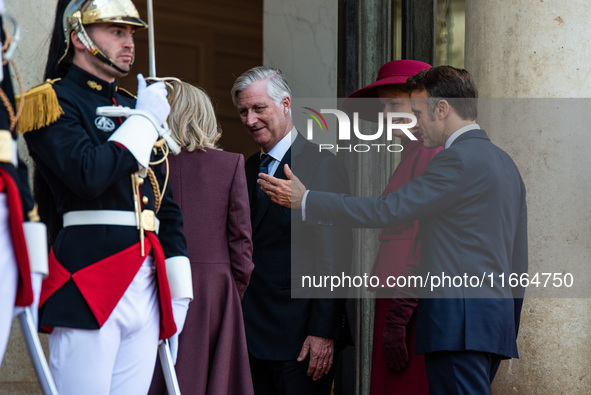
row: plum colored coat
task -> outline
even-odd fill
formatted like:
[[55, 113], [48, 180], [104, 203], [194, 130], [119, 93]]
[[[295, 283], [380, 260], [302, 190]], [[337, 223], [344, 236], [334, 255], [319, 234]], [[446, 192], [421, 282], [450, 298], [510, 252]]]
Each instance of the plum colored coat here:
[[[203, 151], [188, 152], [183, 150], [178, 156], [170, 157], [170, 183], [174, 200], [181, 206], [193, 277], [194, 299], [190, 304], [184, 328], [180, 336], [178, 357], [176, 367], [181, 393], [200, 395], [241, 394], [253, 394], [242, 312], [241, 299], [248, 285], [253, 268], [250, 211], [243, 155], [211, 149]], [[166, 393], [161, 373], [158, 373], [158, 393]]]

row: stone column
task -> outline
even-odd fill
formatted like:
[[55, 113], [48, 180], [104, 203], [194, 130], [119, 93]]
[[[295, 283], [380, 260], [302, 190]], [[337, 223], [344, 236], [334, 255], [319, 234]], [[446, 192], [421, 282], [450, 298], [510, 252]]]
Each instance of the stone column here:
[[337, 51], [337, 0], [332, 0], [324, 2], [317, 2], [313, 0], [305, 0], [294, 2], [282, 0], [264, 2], [263, 15], [263, 65], [280, 68], [285, 75], [290, 85], [294, 97], [305, 98], [321, 98], [336, 97]]
[[[357, 83], [355, 89], [358, 89], [374, 81], [381, 66], [391, 59], [391, 34], [389, 29], [391, 14], [390, 7], [381, 0], [356, 2], [356, 37], [355, 56]], [[356, 371], [355, 394], [369, 394], [370, 387], [375, 300], [364, 290], [357, 290], [355, 303], [356, 309], [355, 319]], [[352, 153], [344, 157], [351, 176], [354, 196], [377, 196], [382, 192], [394, 166], [395, 156], [391, 155], [380, 156], [381, 161], [376, 160], [376, 155], [363, 155]], [[354, 229], [355, 253], [353, 259], [356, 274], [362, 275], [370, 272], [378, 246], [377, 236], [380, 230], [372, 229]], [[383, 135], [377, 143], [388, 143]], [[364, 122], [370, 130], [374, 130], [375, 126]]]
[[[521, 171], [528, 193], [530, 275], [547, 266], [564, 273], [573, 268], [588, 266], [591, 261], [590, 193], [591, 181], [589, 177], [591, 142], [587, 124], [582, 127], [571, 120], [583, 115], [584, 110], [570, 115], [570, 120], [560, 119], [565, 112], [562, 106], [573, 108], [575, 101], [557, 101], [548, 114], [541, 114], [538, 108], [549, 105], [551, 98], [586, 98], [591, 94], [591, 53], [589, 49], [591, 31], [586, 28], [591, 7], [586, 0], [528, 1], [504, 1], [466, 0], [466, 69], [472, 73], [479, 88], [481, 98], [524, 98], [513, 102], [524, 110], [513, 124], [506, 122], [506, 113], [483, 111], [479, 123], [488, 131], [492, 141], [510, 154]], [[588, 393], [591, 387], [589, 330], [591, 322], [591, 305], [587, 298], [530, 298], [524, 303], [519, 334], [520, 359], [503, 362], [493, 386], [494, 394], [551, 394], [560, 393], [577, 394]], [[511, 107], [499, 102], [499, 107], [511, 112]], [[480, 100], [480, 108], [486, 105], [486, 100]], [[571, 122], [566, 128], [565, 121]]]

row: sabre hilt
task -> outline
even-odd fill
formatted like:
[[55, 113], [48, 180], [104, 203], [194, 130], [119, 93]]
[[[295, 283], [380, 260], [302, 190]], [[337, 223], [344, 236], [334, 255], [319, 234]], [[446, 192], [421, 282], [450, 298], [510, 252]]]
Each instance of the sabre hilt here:
[[175, 155], [179, 153], [181, 149], [171, 136], [171, 131], [166, 123], [159, 125], [158, 123], [151, 115], [144, 111], [121, 106], [105, 106], [96, 108], [96, 114], [100, 116], [113, 117], [129, 117], [133, 115], [141, 116], [151, 121], [158, 133], [160, 137], [164, 138], [171, 151]]

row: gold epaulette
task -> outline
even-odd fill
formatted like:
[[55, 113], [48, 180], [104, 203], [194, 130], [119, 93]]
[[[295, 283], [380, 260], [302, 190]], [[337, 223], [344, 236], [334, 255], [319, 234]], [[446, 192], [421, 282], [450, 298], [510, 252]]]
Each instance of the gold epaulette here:
[[136, 99], [136, 96], [132, 94], [132, 93], [127, 90], [123, 88], [118, 86], [117, 88], [117, 92], [120, 92], [130, 97], [131, 98]]
[[[60, 79], [49, 80], [30, 89], [23, 94], [24, 98], [24, 105], [22, 113], [17, 124], [17, 132], [24, 133], [42, 128], [58, 120], [64, 112], [59, 104], [55, 91], [52, 84]], [[21, 94], [16, 97], [17, 104], [20, 99]]]

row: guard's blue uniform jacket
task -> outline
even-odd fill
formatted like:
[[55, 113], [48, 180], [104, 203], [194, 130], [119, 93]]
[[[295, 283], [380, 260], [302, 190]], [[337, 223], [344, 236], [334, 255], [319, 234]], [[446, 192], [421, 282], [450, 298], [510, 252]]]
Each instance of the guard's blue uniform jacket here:
[[[117, 87], [116, 82], [108, 83], [77, 67], [72, 65], [66, 77], [52, 84], [63, 112], [56, 122], [24, 134], [31, 155], [40, 174], [50, 187], [60, 217], [69, 211], [86, 210], [134, 210], [131, 175], [138, 170], [138, 162], [127, 149], [108, 139], [125, 119], [96, 116], [96, 108], [100, 106], [121, 105], [134, 108], [135, 99]], [[58, 262], [71, 274], [118, 253], [139, 242], [141, 236], [135, 226], [103, 225], [68, 226], [59, 231], [52, 250]], [[98, 329], [100, 324], [85, 298], [71, 277], [66, 283], [54, 292], [40, 308], [40, 324], [41, 328], [58, 326], [75, 328]], [[163, 196], [161, 206], [156, 216], [161, 221], [158, 236], [166, 258], [177, 256], [187, 256], [186, 242], [182, 230], [182, 219], [180, 209], [172, 200], [171, 191], [168, 187]], [[156, 212], [154, 190], [147, 177], [140, 187], [142, 210], [147, 209]], [[153, 167], [162, 189], [164, 177], [162, 164]], [[124, 267], [126, 261], [116, 262]], [[110, 285], [105, 283], [105, 290]]]

